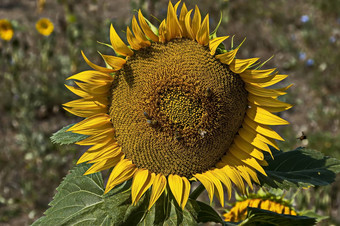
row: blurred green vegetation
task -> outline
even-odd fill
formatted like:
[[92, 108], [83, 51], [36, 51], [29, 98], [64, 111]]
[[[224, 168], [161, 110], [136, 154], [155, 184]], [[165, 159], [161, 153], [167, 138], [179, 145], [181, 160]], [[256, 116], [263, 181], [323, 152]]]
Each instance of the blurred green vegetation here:
[[[83, 150], [75, 146], [55, 146], [48, 140], [52, 133], [68, 124], [80, 120], [64, 112], [60, 105], [75, 98], [64, 86], [66, 77], [89, 68], [81, 58], [80, 50], [84, 50], [85, 54], [95, 63], [102, 64], [98, 51], [107, 54], [113, 54], [110, 49], [98, 44], [97, 41], [109, 43], [109, 24], [113, 23], [123, 38], [123, 33], [137, 9], [141, 8], [146, 16], [157, 25], [157, 20], [150, 17], [165, 18], [168, 1], [142, 0], [114, 0], [110, 1], [100, 0], [69, 0], [47, 1], [42, 12], [38, 13], [38, 2], [19, 0], [5, 0], [0, 3], [0, 19], [5, 18], [11, 21], [15, 31], [13, 39], [8, 42], [0, 40], [0, 142], [0, 162], [2, 169], [0, 175], [0, 224], [19, 225], [29, 224], [42, 215], [62, 178], [75, 163]], [[276, 56], [265, 65], [269, 68], [276, 67], [283, 73], [291, 75], [284, 84], [294, 84], [289, 93], [284, 100], [296, 106], [280, 115], [291, 122], [290, 126], [276, 128], [287, 141], [280, 144], [283, 150], [290, 150], [298, 146], [306, 146], [340, 159], [340, 94], [339, 62], [340, 58], [340, 2], [336, 0], [321, 1], [315, 0], [302, 1], [284, 0], [271, 1], [251, 0], [230, 1], [226, 0], [217, 0], [213, 2], [208, 0], [184, 0], [190, 9], [197, 3], [203, 14], [210, 13], [212, 30], [217, 24], [221, 10], [223, 14], [223, 20], [218, 35], [235, 35], [235, 42], [239, 43], [247, 36], [246, 41], [238, 54], [238, 58], [260, 57], [264, 60]], [[331, 216], [323, 225], [340, 224], [340, 177], [332, 186], [306, 189], [296, 195], [295, 204], [297, 209], [312, 209], [322, 215]], [[47, 17], [54, 23], [55, 29], [51, 36], [44, 37], [35, 30], [35, 22], [41, 17]], [[301, 136], [302, 130], [307, 136], [307, 140], [300, 141], [297, 137]], [[231, 47], [226, 40], [226, 47]]]

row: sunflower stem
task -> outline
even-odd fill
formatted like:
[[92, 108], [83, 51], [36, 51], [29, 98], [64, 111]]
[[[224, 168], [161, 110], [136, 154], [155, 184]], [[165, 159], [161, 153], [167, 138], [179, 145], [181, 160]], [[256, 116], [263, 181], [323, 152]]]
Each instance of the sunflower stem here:
[[200, 184], [191, 194], [189, 197], [190, 198], [194, 200], [196, 200], [199, 196], [205, 189], [206, 188], [202, 185], [204, 184]]

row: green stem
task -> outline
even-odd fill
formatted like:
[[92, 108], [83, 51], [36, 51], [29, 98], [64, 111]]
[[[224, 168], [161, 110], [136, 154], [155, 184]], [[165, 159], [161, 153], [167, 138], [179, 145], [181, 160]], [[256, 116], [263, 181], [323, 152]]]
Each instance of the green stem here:
[[191, 194], [189, 197], [190, 198], [194, 200], [196, 200], [199, 196], [205, 189], [206, 188], [202, 185], [204, 184], [200, 184]]

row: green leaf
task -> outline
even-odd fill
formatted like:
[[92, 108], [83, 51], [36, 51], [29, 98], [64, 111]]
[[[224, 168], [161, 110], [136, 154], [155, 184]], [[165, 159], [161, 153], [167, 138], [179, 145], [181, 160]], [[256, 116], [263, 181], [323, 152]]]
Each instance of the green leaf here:
[[258, 174], [261, 185], [264, 185], [275, 188], [288, 189], [292, 187], [325, 186], [335, 181], [336, 174], [340, 172], [340, 160], [323, 155], [322, 153], [314, 150], [302, 148], [297, 148], [296, 150], [285, 152], [272, 150], [274, 158], [273, 160], [269, 155], [266, 155], [266, 160], [269, 165], [263, 168], [269, 177], [267, 177], [261, 174]]
[[194, 200], [189, 200], [192, 202], [196, 202], [199, 208], [197, 215], [198, 215], [198, 222], [204, 222], [202, 223], [211, 222], [219, 223], [223, 224], [223, 221], [218, 213], [209, 205], [203, 202], [198, 201]]
[[257, 226], [255, 225], [269, 226], [273, 225], [274, 226], [278, 225], [283, 226], [299, 225], [300, 226], [308, 226], [315, 225], [316, 221], [316, 219], [315, 218], [311, 218], [304, 216], [296, 216], [280, 214], [273, 212], [261, 209], [248, 207], [247, 210], [247, 219], [242, 222], [238, 225], [247, 226]]
[[91, 165], [89, 164], [81, 164], [70, 171], [61, 184], [57, 189], [58, 192], [51, 203], [48, 205], [52, 206], [45, 212], [43, 217], [39, 219], [33, 224], [34, 226], [43, 225], [136, 225], [141, 219], [146, 210], [148, 203], [144, 197], [140, 200], [136, 206], [132, 206], [130, 191], [131, 181], [125, 183], [111, 190], [108, 194], [104, 195], [104, 185], [102, 177], [100, 173], [97, 173], [89, 175], [83, 175]]
[[67, 132], [67, 128], [68, 129], [74, 125], [75, 124], [71, 124], [65, 127], [64, 127], [52, 135], [51, 138], [50, 138], [53, 143], [62, 144], [60, 145], [68, 144], [72, 144], [82, 140], [88, 137], [87, 135], [84, 135], [71, 132]]

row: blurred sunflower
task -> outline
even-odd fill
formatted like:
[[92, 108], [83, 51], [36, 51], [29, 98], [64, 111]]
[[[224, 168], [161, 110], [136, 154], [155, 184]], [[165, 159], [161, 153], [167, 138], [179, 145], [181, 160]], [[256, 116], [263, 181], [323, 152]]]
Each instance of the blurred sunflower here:
[[157, 29], [147, 21], [139, 9], [138, 20], [133, 16], [132, 23], [132, 33], [129, 26], [126, 32], [129, 47], [122, 41], [111, 24], [110, 37], [112, 47], [118, 56], [101, 55], [109, 68], [98, 66], [89, 61], [82, 52], [84, 59], [94, 70], [85, 71], [67, 78], [75, 81], [76, 87], [66, 85], [66, 87], [82, 98], [64, 104], [64, 109], [75, 115], [86, 119], [72, 126], [69, 131], [90, 136], [76, 144], [93, 146], [83, 154], [78, 163], [88, 162], [93, 164], [85, 174], [90, 174], [114, 167], [107, 182], [105, 193], [123, 182], [132, 178], [132, 201], [134, 205], [152, 185], [149, 208], [154, 204], [168, 186], [180, 207], [184, 208], [189, 196], [192, 181], [199, 180], [207, 190], [211, 201], [215, 193], [223, 206], [224, 196], [222, 184], [226, 186], [230, 199], [233, 183], [242, 191], [246, 189], [244, 181], [252, 187], [252, 180], [258, 182], [257, 171], [266, 175], [261, 165], [265, 165], [263, 151], [271, 153], [268, 144], [278, 149], [275, 139], [284, 140], [267, 125], [281, 125], [289, 123], [271, 113], [289, 109], [291, 105], [278, 101], [277, 97], [284, 94], [289, 87], [278, 89], [264, 89], [284, 79], [288, 75], [279, 75], [275, 69], [259, 70], [252, 69], [259, 58], [241, 59], [234, 59], [240, 46], [230, 51], [222, 51], [217, 47], [229, 36], [209, 38], [209, 14], [201, 22], [201, 15], [197, 5], [191, 18], [193, 10], [188, 11], [184, 2], [178, 19], [176, 14], [180, 1], [174, 6], [169, 2], [167, 16]]
[[248, 198], [243, 197], [240, 201], [236, 202], [231, 210], [223, 215], [225, 221], [230, 222], [239, 222], [245, 220], [247, 215], [247, 207], [251, 207], [266, 210], [280, 214], [283, 214], [296, 216], [297, 214], [290, 203], [286, 200], [285, 201], [282, 197], [278, 197], [274, 195], [268, 194], [264, 196], [258, 195], [253, 194], [253, 196]]
[[7, 41], [11, 40], [13, 36], [14, 32], [13, 28], [10, 22], [6, 19], [1, 19], [0, 22], [0, 38]]
[[41, 18], [36, 24], [36, 28], [39, 33], [45, 36], [49, 36], [53, 31], [54, 30], [54, 26], [52, 22], [49, 19], [45, 18]]

